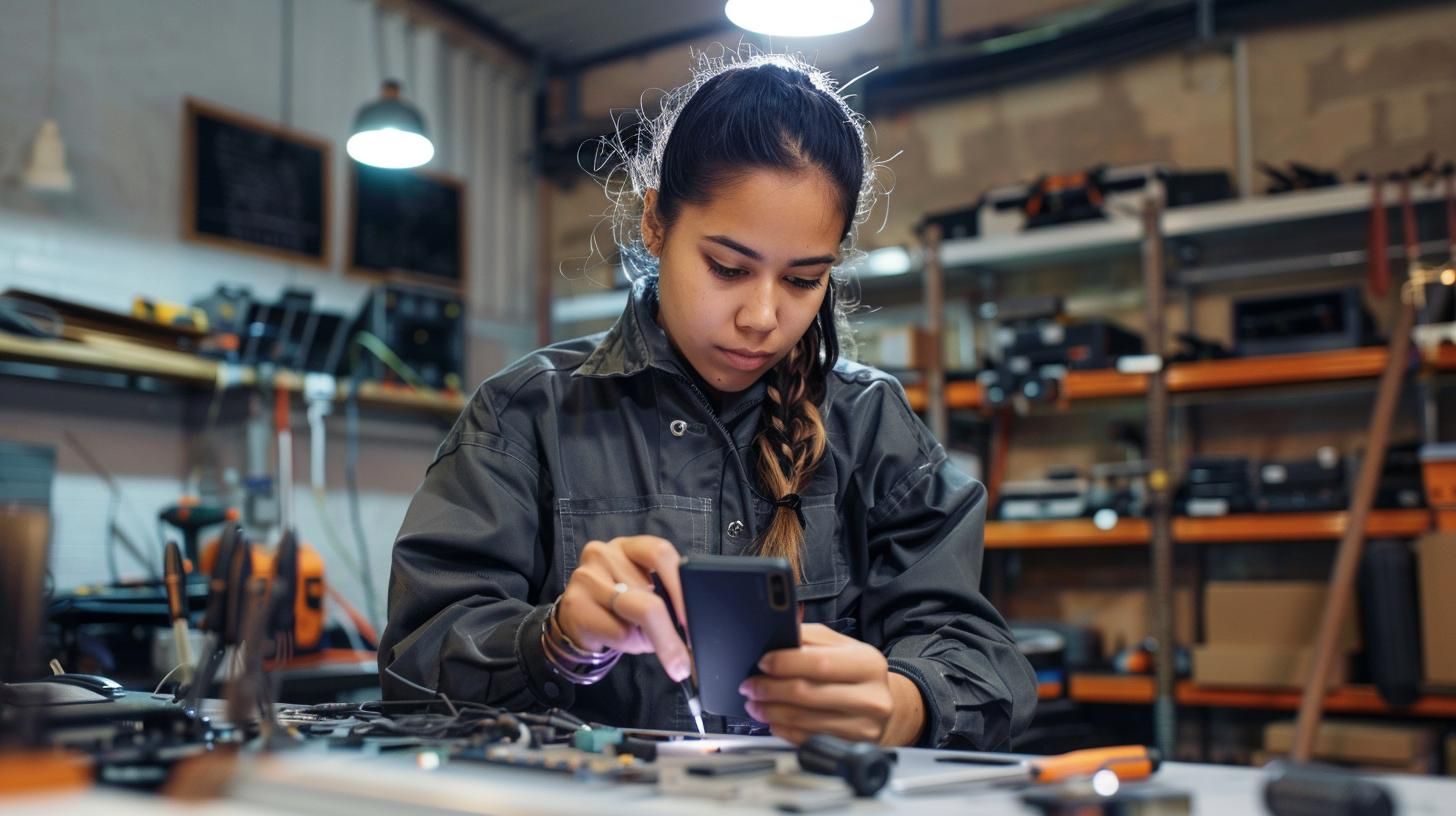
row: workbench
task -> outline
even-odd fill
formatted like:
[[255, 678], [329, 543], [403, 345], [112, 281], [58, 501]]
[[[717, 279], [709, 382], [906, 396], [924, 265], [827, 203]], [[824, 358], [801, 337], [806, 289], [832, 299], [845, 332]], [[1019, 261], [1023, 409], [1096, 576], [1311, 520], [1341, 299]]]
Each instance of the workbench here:
[[[0, 810], [8, 816], [53, 816], [66, 813], [92, 813], [110, 816], [168, 816], [185, 813], [206, 816], [251, 816], [268, 813], [328, 814], [332, 816], [391, 816], [402, 813], [519, 815], [574, 814], [637, 816], [690, 813], [741, 816], [768, 814], [775, 811], [700, 798], [660, 796], [651, 786], [582, 781], [557, 773], [452, 761], [426, 771], [411, 751], [370, 755], [354, 752], [316, 752], [305, 749], [245, 763], [239, 773], [240, 782], [230, 797], [194, 805], [159, 798], [100, 789], [0, 799]], [[1150, 784], [1192, 793], [1195, 814], [1261, 814], [1264, 774], [1258, 769], [1166, 762]], [[1011, 788], [969, 785], [958, 789], [907, 796], [884, 791], [877, 798], [856, 800], [851, 807], [833, 812], [927, 816], [1030, 813]], [[1456, 814], [1456, 779], [1385, 774], [1379, 778], [1397, 798], [1397, 814]], [[900, 749], [896, 778], [943, 772], [949, 766], [935, 761], [943, 752], [920, 749]], [[783, 745], [774, 739], [759, 738], [761, 747]]]

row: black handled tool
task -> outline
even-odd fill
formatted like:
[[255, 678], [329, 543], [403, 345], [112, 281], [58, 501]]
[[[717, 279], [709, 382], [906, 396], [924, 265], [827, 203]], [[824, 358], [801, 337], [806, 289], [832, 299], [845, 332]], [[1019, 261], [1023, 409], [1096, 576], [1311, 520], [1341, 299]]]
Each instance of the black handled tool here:
[[1264, 801], [1270, 812], [1278, 816], [1390, 816], [1395, 812], [1392, 797], [1383, 785], [1352, 772], [1327, 766], [1305, 765], [1276, 761], [1268, 766], [1268, 778], [1264, 788]]
[[891, 753], [869, 742], [853, 742], [829, 735], [815, 735], [806, 740], [798, 749], [798, 759], [803, 771], [824, 775], [837, 776], [845, 780], [859, 797], [872, 797], [889, 782], [893, 761]]

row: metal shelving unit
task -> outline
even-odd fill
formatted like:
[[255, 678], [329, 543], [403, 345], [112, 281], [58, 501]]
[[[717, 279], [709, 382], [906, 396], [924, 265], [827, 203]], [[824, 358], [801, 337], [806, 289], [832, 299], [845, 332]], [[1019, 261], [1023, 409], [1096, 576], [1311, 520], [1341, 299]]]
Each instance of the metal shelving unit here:
[[[1274, 197], [1228, 201], [1163, 210], [1157, 190], [1151, 191], [1140, 214], [1114, 211], [1109, 221], [1047, 228], [1011, 235], [941, 241], [935, 226], [922, 235], [924, 304], [928, 315], [942, 314], [945, 288], [956, 275], [1019, 272], [1080, 262], [1137, 264], [1141, 269], [1148, 350], [1164, 350], [1166, 292], [1171, 285], [1190, 295], [1197, 288], [1294, 271], [1358, 267], [1368, 260], [1363, 240], [1372, 197], [1370, 185], [1358, 184]], [[1083, 400], [1143, 398], [1147, 408], [1150, 510], [1148, 519], [1123, 519], [1107, 530], [1085, 521], [988, 522], [985, 545], [992, 550], [1073, 547], [1147, 547], [1151, 564], [1155, 639], [1164, 643], [1173, 641], [1173, 543], [1210, 544], [1225, 542], [1337, 540], [1349, 524], [1344, 513], [1235, 516], [1215, 519], [1173, 518], [1169, 512], [1172, 481], [1168, 452], [1171, 397], [1310, 383], [1374, 379], [1387, 364], [1385, 348], [1360, 348], [1335, 352], [1174, 364], [1149, 373], [1126, 374], [1113, 371], [1069, 372], [1062, 384], [1058, 408]], [[1164, 751], [1173, 748], [1177, 706], [1258, 705], [1259, 691], [1246, 699], [1214, 695], [1176, 681], [1171, 660], [1159, 659], [1155, 677], [1130, 678], [1139, 684], [1135, 698], [1116, 701], [1153, 704], [1156, 739]], [[941, 361], [931, 359], [919, 382], [906, 387], [913, 406], [925, 412], [932, 430], [945, 439], [947, 410], [984, 410], [980, 386], [969, 380], [948, 382]], [[1366, 529], [1373, 535], [1414, 536], [1429, 528], [1430, 516], [1424, 511], [1383, 511], [1372, 514]], [[1442, 351], [1422, 360], [1428, 370], [1448, 370], [1455, 353]], [[1416, 204], [1441, 201], [1440, 189], [1415, 190]], [[1072, 699], [1101, 700], [1091, 692], [1079, 695], [1075, 677], [1069, 688]], [[942, 348], [932, 317], [926, 347]], [[1421, 245], [1421, 252], [1446, 253], [1446, 241]], [[1405, 258], [1404, 248], [1391, 247], [1390, 257]], [[1298, 695], [1291, 695], [1286, 707], [1296, 708]], [[1338, 693], [1329, 710], [1341, 710]]]

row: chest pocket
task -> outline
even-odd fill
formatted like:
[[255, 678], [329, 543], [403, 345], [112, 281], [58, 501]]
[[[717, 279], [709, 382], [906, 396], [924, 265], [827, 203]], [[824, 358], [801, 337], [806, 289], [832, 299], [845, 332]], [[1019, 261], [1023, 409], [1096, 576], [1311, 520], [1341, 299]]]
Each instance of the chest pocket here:
[[577, 567], [582, 549], [591, 540], [608, 541], [615, 537], [642, 535], [658, 536], [672, 542], [682, 555], [709, 552], [709, 535], [713, 507], [711, 499], [658, 494], [635, 497], [577, 499], [557, 499], [558, 528], [561, 542], [562, 585]]
[[[831, 599], [838, 596], [849, 579], [849, 569], [840, 532], [840, 521], [835, 494], [802, 496], [801, 508], [806, 522], [803, 556], [803, 580], [796, 589], [797, 599], [802, 602]], [[754, 506], [758, 530], [767, 530], [772, 517], [773, 506], [755, 497]]]

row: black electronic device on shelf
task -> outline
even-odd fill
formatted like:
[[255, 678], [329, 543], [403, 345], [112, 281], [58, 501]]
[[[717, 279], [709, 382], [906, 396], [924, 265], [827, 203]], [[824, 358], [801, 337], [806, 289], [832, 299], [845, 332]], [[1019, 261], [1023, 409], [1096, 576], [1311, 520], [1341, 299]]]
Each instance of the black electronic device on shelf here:
[[1365, 308], [1359, 288], [1352, 287], [1338, 290], [1235, 300], [1232, 305], [1233, 334], [1236, 352], [1243, 356], [1306, 353], [1359, 347], [1376, 341], [1373, 320]]
[[941, 227], [943, 240], [974, 238], [980, 234], [979, 223], [981, 204], [979, 200], [965, 207], [928, 214], [922, 218], [916, 228], [917, 233], [923, 232], [928, 226], [937, 225]]
[[1151, 469], [1146, 459], [1121, 462], [1094, 464], [1090, 470], [1091, 482], [1088, 495], [1087, 514], [1096, 519], [1100, 513], [1112, 513], [1114, 518], [1139, 518], [1147, 516], [1148, 504], [1147, 477]]
[[[461, 298], [456, 292], [431, 287], [399, 285], [391, 283], [373, 287], [352, 325], [349, 334], [355, 337], [361, 332], [367, 332], [377, 338], [430, 388], [457, 391], [461, 389], [464, 374], [465, 316]], [[402, 378], [374, 353], [358, 354], [358, 366], [354, 376], [367, 380], [399, 382]]]
[[1405, 443], [1389, 446], [1378, 484], [1373, 507], [1380, 509], [1418, 509], [1426, 506], [1423, 475], [1419, 455], [1420, 443]]
[[1002, 484], [997, 505], [997, 518], [1007, 521], [1031, 521], [1081, 518], [1087, 514], [1090, 484], [1079, 472], [1071, 468], [1051, 468], [1044, 479], [1009, 481]]
[[1070, 370], [1098, 370], [1115, 367], [1118, 357], [1143, 353], [1143, 338], [1109, 321], [1099, 320], [1072, 322], [1064, 318], [1060, 298], [1050, 297], [1005, 304], [1000, 315], [1002, 323], [992, 339], [1000, 357], [995, 366], [977, 375], [988, 403], [996, 406], [1017, 397], [1035, 401], [1055, 399], [1061, 378]]
[[[1232, 198], [1236, 194], [1232, 176], [1225, 170], [1184, 171], [1153, 164], [1113, 167], [1102, 165], [1075, 172], [1043, 175], [1030, 182], [988, 190], [976, 207], [977, 229], [972, 235], [1006, 234], [1018, 231], [1107, 219], [1116, 215], [1133, 219], [1148, 186], [1158, 181], [1163, 184], [1165, 205], [1172, 208]], [[956, 213], [957, 221], [965, 221], [967, 210]]]
[[1190, 461], [1184, 480], [1175, 497], [1175, 513], [1196, 517], [1221, 517], [1226, 515], [1252, 512], [1255, 508], [1255, 492], [1248, 459], [1244, 457], [1195, 456]]
[[1344, 458], [1332, 448], [1322, 448], [1313, 458], [1289, 461], [1267, 461], [1259, 463], [1256, 469], [1256, 508], [1261, 512], [1322, 512], [1345, 510], [1349, 502], [1348, 478]]

